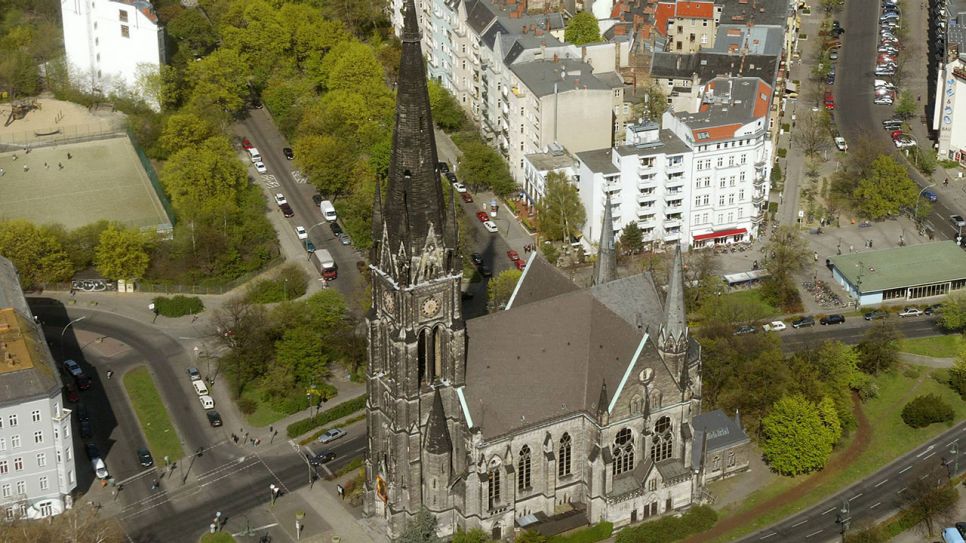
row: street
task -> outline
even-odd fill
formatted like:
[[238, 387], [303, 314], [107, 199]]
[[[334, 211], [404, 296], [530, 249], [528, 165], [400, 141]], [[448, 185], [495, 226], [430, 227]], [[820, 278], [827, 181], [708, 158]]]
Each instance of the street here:
[[[849, 316], [844, 324], [823, 326], [816, 323], [814, 327], [795, 329], [790, 326], [790, 322], [787, 330], [780, 332], [784, 351], [790, 353], [813, 349], [825, 341], [831, 341], [835, 340], [854, 345], [862, 341], [872, 323], [866, 321], [860, 316]], [[903, 319], [893, 316], [890, 320], [903, 337], [910, 338], [924, 337], [947, 334], [939, 325], [934, 318], [925, 316]]]

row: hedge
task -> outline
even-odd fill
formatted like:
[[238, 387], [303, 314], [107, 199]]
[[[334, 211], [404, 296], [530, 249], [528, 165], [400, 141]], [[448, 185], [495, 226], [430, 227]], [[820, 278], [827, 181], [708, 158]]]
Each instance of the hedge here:
[[714, 525], [717, 519], [717, 514], [710, 506], [701, 505], [692, 508], [680, 517], [667, 516], [657, 520], [626, 528], [619, 533], [616, 540], [617, 543], [669, 543], [687, 538], [688, 536], [708, 530]]
[[901, 417], [906, 424], [914, 428], [924, 427], [937, 422], [951, 422], [954, 418], [954, 410], [942, 398], [934, 394], [929, 394], [917, 397], [905, 405], [901, 413]]
[[596, 543], [612, 536], [613, 526], [611, 522], [602, 522], [593, 526], [586, 527], [565, 535], [561, 535], [553, 536], [548, 539], [548, 543]]
[[364, 395], [359, 397], [346, 401], [320, 413], [314, 416], [294, 422], [287, 427], [287, 434], [290, 439], [306, 433], [335, 420], [340, 419], [364, 408], [366, 404], [367, 397]]
[[174, 318], [199, 313], [204, 310], [204, 305], [200, 298], [194, 296], [190, 297], [181, 295], [176, 295], [172, 297], [161, 296], [153, 298], [154, 310], [157, 314], [165, 317]]

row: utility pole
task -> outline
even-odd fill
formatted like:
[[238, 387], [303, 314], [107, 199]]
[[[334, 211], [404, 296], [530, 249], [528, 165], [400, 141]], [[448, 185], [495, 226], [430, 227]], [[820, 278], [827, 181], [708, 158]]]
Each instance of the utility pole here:
[[843, 543], [846, 541], [846, 534], [850, 526], [851, 518], [848, 500], [843, 498], [842, 505], [837, 514], [836, 523], [840, 525], [841, 534]]

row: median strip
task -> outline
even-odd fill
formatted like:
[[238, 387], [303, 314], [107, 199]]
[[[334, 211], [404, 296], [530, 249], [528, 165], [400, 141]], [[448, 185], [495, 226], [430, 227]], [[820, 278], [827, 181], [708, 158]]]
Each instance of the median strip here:
[[171, 462], [179, 459], [184, 455], [179, 437], [172, 424], [171, 419], [156, 387], [152, 376], [148, 368], [142, 366], [126, 372], [123, 378], [124, 387], [140, 424], [148, 446], [157, 463], [161, 463], [166, 456]]

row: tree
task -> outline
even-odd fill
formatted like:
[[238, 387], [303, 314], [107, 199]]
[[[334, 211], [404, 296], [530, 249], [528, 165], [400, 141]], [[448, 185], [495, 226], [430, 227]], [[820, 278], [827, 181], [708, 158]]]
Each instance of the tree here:
[[307, 327], [297, 327], [285, 331], [283, 337], [275, 343], [275, 355], [276, 363], [285, 368], [286, 372], [291, 373], [297, 382], [304, 383], [321, 382], [328, 374], [328, 360], [322, 356], [323, 345], [321, 336], [319, 332]]
[[179, 48], [184, 48], [190, 57], [194, 58], [202, 56], [213, 50], [217, 43], [218, 37], [205, 16], [199, 9], [185, 9], [180, 11], [165, 25], [166, 33], [177, 41]]
[[355, 169], [358, 159], [355, 151], [344, 139], [331, 136], [310, 135], [301, 137], [295, 140], [294, 145], [296, 160], [302, 171], [319, 191], [323, 194], [336, 197], [346, 193], [352, 180], [348, 174]]
[[238, 52], [222, 46], [198, 61], [189, 64], [185, 73], [190, 90], [188, 100], [189, 107], [196, 112], [206, 112], [217, 115], [221, 112], [236, 113], [242, 110], [250, 93], [248, 82], [249, 67]]
[[904, 120], [908, 120], [914, 116], [917, 108], [916, 100], [909, 91], [902, 91], [899, 95], [895, 110], [896, 116]]
[[587, 11], [583, 11], [578, 13], [567, 22], [565, 29], [564, 41], [578, 46], [590, 43], [601, 41], [599, 25], [597, 20], [591, 12]]
[[385, 88], [383, 70], [371, 47], [363, 43], [355, 41], [345, 41], [335, 45], [322, 61], [321, 74], [324, 79], [324, 86], [329, 90], [344, 90], [350, 92], [359, 93], [365, 96], [374, 91], [379, 92]]
[[411, 520], [407, 521], [402, 533], [397, 540], [398, 543], [438, 543], [442, 541], [437, 534], [437, 518], [424, 508], [421, 508]]
[[902, 336], [894, 324], [887, 320], [879, 320], [867, 329], [863, 339], [856, 348], [859, 354], [858, 366], [862, 371], [876, 376], [883, 371], [887, 371], [893, 367], [898, 359], [899, 342]]
[[842, 425], [839, 419], [835, 403], [830, 397], [824, 396], [819, 402], [817, 407], [819, 417], [828, 432], [828, 436], [833, 446], [838, 442], [842, 435], [843, 431]]
[[631, 222], [626, 225], [622, 231], [619, 239], [619, 243], [622, 253], [629, 254], [635, 254], [643, 250], [643, 234], [636, 222]]
[[947, 330], [955, 331], [966, 328], [966, 293], [962, 292], [948, 295], [941, 306], [939, 320], [940, 324]]
[[466, 532], [460, 531], [455, 534], [454, 535], [450, 543], [489, 543], [492, 541], [483, 530], [478, 528]]
[[187, 112], [179, 112], [171, 115], [166, 118], [161, 134], [158, 140], [157, 145], [163, 156], [168, 156], [180, 150], [187, 148], [193, 148], [201, 144], [209, 138], [219, 134], [218, 129], [206, 120], [193, 113]]
[[656, 122], [660, 122], [663, 115], [668, 107], [667, 96], [661, 87], [651, 82], [643, 86], [643, 93], [642, 100], [633, 106], [634, 115], [639, 118], [642, 118]]
[[828, 148], [830, 140], [830, 134], [827, 120], [828, 114], [824, 112], [813, 113], [808, 111], [800, 113], [792, 133], [792, 141], [799, 146], [806, 155], [813, 156]]
[[909, 177], [904, 167], [897, 162], [891, 155], [881, 155], [872, 164], [869, 174], [860, 180], [853, 194], [853, 200], [856, 206], [863, 215], [871, 219], [879, 219], [897, 215], [902, 208], [914, 205], [918, 196], [919, 188]]
[[586, 213], [575, 185], [565, 173], [553, 171], [546, 175], [544, 196], [537, 202], [536, 206], [539, 232], [547, 240], [567, 242], [579, 233], [586, 219]]
[[461, 107], [453, 95], [434, 80], [428, 80], [428, 91], [432, 115], [434, 121], [437, 126], [447, 131], [454, 131], [460, 129], [465, 121], [465, 116]]
[[932, 536], [934, 531], [934, 527], [937, 522], [943, 522], [947, 520], [958, 500], [958, 493], [952, 485], [946, 484], [935, 484], [933, 476], [914, 480], [907, 488], [907, 491], [902, 494], [905, 504], [902, 508], [903, 513], [921, 525], [920, 529], [925, 531], [927, 535]]
[[71, 508], [58, 515], [48, 517], [39, 522], [33, 519], [19, 518], [6, 521], [3, 527], [3, 543], [28, 543], [61, 541], [75, 543], [120, 543], [127, 540], [122, 528], [117, 520], [100, 514], [90, 500], [83, 504], [77, 503]]
[[769, 275], [763, 282], [763, 294], [781, 308], [788, 308], [798, 301], [798, 296], [794, 281], [794, 275], [800, 272], [808, 261], [809, 253], [807, 244], [800, 234], [799, 229], [789, 225], [781, 225], [767, 243], [764, 249], [763, 267], [768, 271]]
[[176, 210], [190, 220], [214, 211], [220, 219], [223, 213], [235, 211], [238, 207], [237, 198], [242, 189], [248, 185], [247, 173], [243, 165], [238, 159], [227, 138], [223, 136], [216, 136], [207, 139], [198, 146], [179, 150], [170, 156], [161, 173], [160, 178]]
[[966, 399], [966, 347], [958, 353], [953, 367], [949, 371], [949, 384], [955, 391], [959, 393], [962, 398]]
[[514, 543], [547, 543], [548, 539], [547, 537], [534, 530], [525, 530], [515, 537]]
[[808, 350], [801, 354], [806, 365], [815, 369], [821, 384], [819, 392], [822, 396], [830, 399], [834, 404], [837, 415], [843, 429], [852, 428], [855, 423], [851, 390], [858, 388], [862, 374], [858, 369], [858, 362], [859, 356], [856, 349], [839, 341], [825, 341], [818, 350]]
[[823, 468], [831, 454], [834, 441], [832, 431], [825, 423], [814, 404], [801, 395], [783, 396], [773, 407], [771, 411], [762, 421], [763, 436], [762, 449], [765, 460], [773, 470], [783, 475], [792, 476]]
[[68, 280], [74, 271], [69, 257], [54, 233], [24, 220], [0, 221], [0, 254], [11, 260], [17, 270], [22, 287], [28, 289], [48, 283]]
[[489, 281], [487, 286], [488, 294], [488, 304], [491, 310], [498, 309], [502, 309], [508, 302], [513, 293], [522, 274], [520, 270], [513, 269], [503, 271]]
[[710, 363], [702, 370], [707, 377], [703, 385], [710, 384], [711, 388], [708, 392], [716, 399], [715, 404], [727, 412], [740, 411], [744, 426], [759, 437], [763, 431], [762, 421], [778, 400], [800, 382], [801, 377], [793, 373], [786, 362], [780, 346], [780, 340], [771, 335], [755, 334], [754, 339], [744, 336], [733, 337], [716, 341], [712, 350], [718, 351], [713, 354], [704, 351]]
[[516, 190], [517, 186], [510, 174], [506, 164], [499, 153], [475, 137], [461, 145], [462, 155], [459, 161], [459, 170], [464, 182], [476, 187], [488, 187], [499, 196], [506, 196]]
[[95, 255], [95, 264], [99, 273], [105, 278], [117, 280], [129, 280], [142, 278], [148, 267], [150, 259], [147, 248], [147, 239], [138, 229], [126, 229], [113, 223], [101, 232]]
[[931, 393], [925, 395], [919, 396], [906, 404], [901, 413], [903, 421], [912, 428], [920, 428], [928, 426], [935, 423], [946, 422], [950, 422], [955, 418], [955, 413], [950, 405], [943, 400], [940, 396]]

